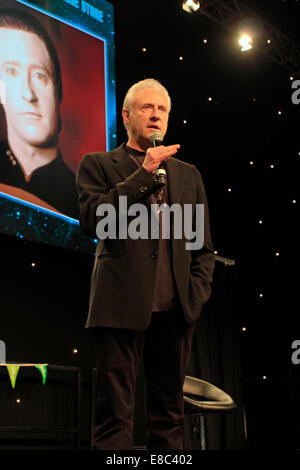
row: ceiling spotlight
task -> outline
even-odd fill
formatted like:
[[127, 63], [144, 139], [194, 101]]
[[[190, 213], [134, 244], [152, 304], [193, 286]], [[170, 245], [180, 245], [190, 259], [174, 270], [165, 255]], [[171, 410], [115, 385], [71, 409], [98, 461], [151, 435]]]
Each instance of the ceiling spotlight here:
[[240, 47], [241, 45], [241, 51], [243, 52], [252, 49], [253, 45], [252, 38], [249, 36], [245, 34], [244, 34], [240, 37], [239, 41]]
[[264, 30], [264, 28], [260, 20], [256, 18], [252, 17], [243, 17], [239, 22], [236, 27], [237, 27], [237, 37], [239, 37], [239, 43], [243, 52], [252, 49], [254, 44], [261, 36]]
[[200, 8], [200, 3], [199, 1], [189, 0], [184, 0], [182, 4], [182, 9], [187, 12], [190, 13], [192, 13], [196, 11]]

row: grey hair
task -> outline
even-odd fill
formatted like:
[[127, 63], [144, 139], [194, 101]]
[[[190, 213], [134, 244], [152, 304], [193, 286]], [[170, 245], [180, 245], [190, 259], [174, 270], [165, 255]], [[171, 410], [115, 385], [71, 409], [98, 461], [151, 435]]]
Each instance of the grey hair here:
[[[147, 78], [136, 83], [131, 86], [128, 91], [124, 99], [123, 104], [122, 110], [126, 109], [130, 112], [134, 95], [138, 91], [142, 89], [151, 88], [155, 89], [161, 93], [167, 100], [168, 104], [168, 113], [171, 109], [171, 99], [167, 90], [158, 80], [151, 78]], [[125, 127], [128, 133], [128, 128], [127, 123], [123, 122]]]

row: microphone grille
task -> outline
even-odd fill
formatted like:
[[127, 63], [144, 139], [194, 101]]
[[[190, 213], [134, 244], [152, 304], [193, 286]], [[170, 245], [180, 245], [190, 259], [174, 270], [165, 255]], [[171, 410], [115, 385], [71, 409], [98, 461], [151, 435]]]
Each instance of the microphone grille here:
[[154, 147], [158, 145], [161, 145], [163, 141], [163, 134], [159, 132], [153, 132], [150, 136], [150, 141], [152, 146]]

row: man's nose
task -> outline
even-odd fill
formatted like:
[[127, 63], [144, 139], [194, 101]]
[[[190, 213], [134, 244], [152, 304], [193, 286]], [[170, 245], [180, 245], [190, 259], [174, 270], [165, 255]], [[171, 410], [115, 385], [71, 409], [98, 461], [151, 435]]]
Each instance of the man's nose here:
[[159, 112], [159, 108], [157, 107], [153, 107], [151, 118], [152, 120], [156, 121], [160, 119]]
[[24, 76], [22, 80], [22, 88], [21, 90], [22, 98], [26, 100], [27, 101], [32, 102], [37, 101], [37, 97], [34, 91], [34, 89], [31, 78], [29, 74], [24, 74]]

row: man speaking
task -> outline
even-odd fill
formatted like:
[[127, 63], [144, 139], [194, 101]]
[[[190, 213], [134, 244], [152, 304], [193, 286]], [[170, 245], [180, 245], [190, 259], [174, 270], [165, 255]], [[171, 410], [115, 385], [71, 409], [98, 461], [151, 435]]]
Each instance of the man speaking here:
[[[195, 225], [196, 204], [204, 204], [204, 242], [200, 249], [187, 249], [185, 236], [175, 238], [173, 226], [169, 240], [163, 236], [138, 238], [113, 236], [98, 241], [92, 277], [89, 310], [86, 326], [92, 332], [97, 352], [97, 400], [92, 446], [93, 450], [112, 449], [131, 449], [133, 444], [133, 427], [136, 377], [140, 361], [143, 356], [146, 388], [147, 449], [183, 449], [183, 416], [184, 412], [183, 385], [188, 368], [195, 323], [210, 295], [214, 263], [214, 256], [209, 225], [209, 216], [205, 191], [201, 176], [196, 168], [175, 158], [179, 145], [152, 145], [150, 138], [154, 131], [164, 137], [167, 131], [171, 102], [167, 90], [155, 79], [146, 79], [135, 84], [128, 91], [124, 101], [122, 115], [128, 135], [128, 142], [109, 152], [87, 154], [82, 160], [77, 177], [80, 206], [80, 223], [84, 231], [94, 237], [100, 217], [96, 215], [98, 208], [105, 204], [110, 204], [118, 211], [120, 197], [126, 196], [128, 207], [136, 203], [143, 204], [151, 213], [151, 205], [171, 204], [190, 205], [194, 208], [191, 225]], [[157, 183], [156, 171], [163, 166], [166, 171], [166, 181], [162, 186]]]

